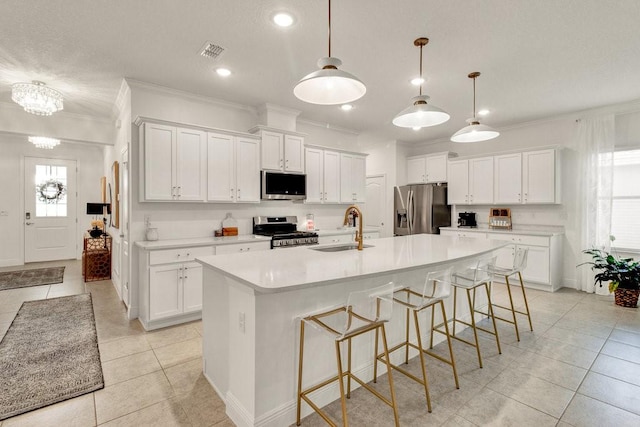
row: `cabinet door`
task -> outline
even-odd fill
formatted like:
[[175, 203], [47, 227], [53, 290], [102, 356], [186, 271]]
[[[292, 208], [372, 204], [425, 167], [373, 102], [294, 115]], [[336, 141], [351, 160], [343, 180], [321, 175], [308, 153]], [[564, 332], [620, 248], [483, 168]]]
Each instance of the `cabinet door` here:
[[523, 153], [523, 203], [555, 203], [555, 151], [551, 149], [532, 152], [527, 152]]
[[494, 158], [495, 175], [494, 180], [494, 191], [495, 203], [521, 203], [522, 181], [522, 157], [521, 153], [496, 156]]
[[283, 149], [283, 142], [284, 136], [280, 133], [268, 131], [262, 131], [261, 136], [262, 136], [261, 145], [261, 165], [262, 169], [282, 171], [284, 166]]
[[183, 309], [182, 292], [182, 264], [170, 264], [172, 265], [154, 266], [149, 268], [149, 276], [149, 295], [150, 299], [149, 306], [149, 316], [150, 320], [154, 320], [181, 314]]
[[425, 156], [426, 182], [431, 183], [443, 182], [447, 182], [447, 166], [448, 154], [440, 154], [442, 155], [430, 156]]
[[175, 193], [175, 152], [176, 128], [158, 124], [144, 123], [144, 168], [145, 172], [144, 183], [144, 188], [145, 200], [173, 200]]
[[339, 203], [340, 201], [341, 180], [340, 159], [340, 153], [329, 151], [324, 151], [323, 170], [323, 184], [324, 190], [323, 203]]
[[260, 176], [259, 141], [253, 139], [243, 138], [237, 138], [236, 145], [236, 201], [241, 202], [260, 202]]
[[284, 135], [284, 157], [285, 161], [284, 166], [284, 170], [288, 172], [295, 172], [304, 173], [304, 140], [301, 136], [288, 135]]
[[235, 187], [235, 168], [234, 139], [231, 135], [208, 133], [207, 150], [207, 168], [208, 172], [207, 187], [207, 198], [209, 201], [234, 202], [236, 194]]
[[449, 162], [448, 167], [449, 180], [448, 183], [448, 204], [468, 204], [469, 185], [468, 160], [461, 160], [459, 161], [453, 161]]
[[183, 266], [183, 278], [182, 282], [183, 288], [183, 312], [186, 313], [202, 310], [202, 303], [203, 269], [202, 265], [195, 263], [188, 263]]
[[352, 184], [352, 176], [351, 172], [352, 168], [352, 162], [353, 156], [348, 154], [340, 154], [340, 201], [343, 203], [352, 203], [354, 200], [354, 194]]
[[426, 182], [426, 161], [425, 157], [419, 157], [417, 158], [411, 158], [407, 160], [407, 176], [408, 184], [422, 183]]
[[206, 180], [206, 133], [200, 131], [182, 128], [177, 128], [177, 134], [176, 157], [176, 192], [177, 200], [196, 201], [204, 201], [206, 192], [205, 190]]
[[324, 197], [323, 178], [323, 164], [324, 154], [323, 150], [306, 148], [305, 153], [306, 185], [307, 198], [306, 196], [306, 203], [321, 203]]
[[352, 176], [352, 190], [354, 194], [354, 202], [362, 203], [366, 203], [366, 158], [361, 156], [354, 156], [352, 160], [352, 168], [351, 172]]
[[469, 204], [489, 204], [493, 203], [493, 157], [470, 159], [469, 162]]
[[[513, 267], [513, 263], [515, 251], [515, 245], [509, 245], [503, 248], [502, 248], [495, 252], [493, 252], [497, 255], [496, 262], [496, 266], [504, 268], [509, 268]], [[497, 280], [504, 282], [504, 277], [496, 277]], [[491, 234], [489, 237], [491, 238]]]
[[532, 246], [523, 246], [521, 247], [528, 247], [529, 251], [527, 261], [527, 267], [523, 270], [522, 275], [524, 280], [546, 284], [550, 284], [550, 250], [548, 247]]

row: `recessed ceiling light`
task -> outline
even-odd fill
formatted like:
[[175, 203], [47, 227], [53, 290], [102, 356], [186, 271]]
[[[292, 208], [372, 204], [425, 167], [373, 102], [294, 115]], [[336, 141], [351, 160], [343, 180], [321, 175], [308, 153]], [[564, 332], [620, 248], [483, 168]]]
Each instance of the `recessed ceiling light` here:
[[275, 24], [281, 27], [288, 27], [292, 25], [294, 20], [293, 19], [293, 18], [290, 14], [286, 13], [276, 13], [278, 14], [274, 15], [273, 20]]
[[476, 113], [480, 116], [485, 116], [491, 113], [490, 112], [488, 109], [483, 109], [481, 110], [480, 110]]
[[231, 75], [231, 71], [229, 69], [223, 68], [217, 68], [216, 71], [217, 74], [222, 77], [226, 77], [230, 75]]
[[414, 131], [418, 131], [422, 128], [420, 126], [416, 126], [412, 128]]
[[341, 104], [341, 109], [345, 111], [349, 111], [353, 109], [353, 105], [349, 104], [343, 104], [342, 106]]
[[424, 83], [425, 81], [425, 79], [420, 77], [417, 77], [411, 80], [411, 82], [412, 85], [418, 86]]

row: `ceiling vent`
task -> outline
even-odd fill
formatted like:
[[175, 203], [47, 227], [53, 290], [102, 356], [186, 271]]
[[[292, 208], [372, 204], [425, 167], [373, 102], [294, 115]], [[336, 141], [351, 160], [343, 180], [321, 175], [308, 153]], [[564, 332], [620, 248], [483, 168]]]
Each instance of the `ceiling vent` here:
[[200, 55], [212, 59], [216, 59], [222, 55], [225, 49], [218, 45], [208, 42], [206, 42], [200, 51]]

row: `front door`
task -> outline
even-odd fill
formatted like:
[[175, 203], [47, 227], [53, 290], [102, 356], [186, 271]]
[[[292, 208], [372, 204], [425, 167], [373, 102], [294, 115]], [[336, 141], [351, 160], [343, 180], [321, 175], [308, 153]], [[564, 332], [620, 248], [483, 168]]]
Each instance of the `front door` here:
[[25, 201], [24, 220], [25, 262], [47, 261], [76, 258], [76, 162], [72, 160], [65, 160], [25, 157]]

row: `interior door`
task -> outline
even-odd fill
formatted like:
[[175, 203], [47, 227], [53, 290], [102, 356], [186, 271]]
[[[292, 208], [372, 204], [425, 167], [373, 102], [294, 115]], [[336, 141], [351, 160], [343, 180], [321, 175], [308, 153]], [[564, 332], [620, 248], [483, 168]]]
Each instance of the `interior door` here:
[[364, 219], [365, 221], [363, 225], [367, 228], [375, 229], [379, 232], [381, 237], [386, 237], [384, 225], [389, 214], [388, 206], [386, 204], [386, 179], [384, 175], [366, 176], [366, 198], [367, 202], [364, 206]]
[[25, 157], [24, 198], [24, 224], [25, 262], [47, 261], [76, 258], [78, 240], [76, 234], [76, 199], [77, 195], [76, 178], [76, 162], [72, 160], [65, 160]]

